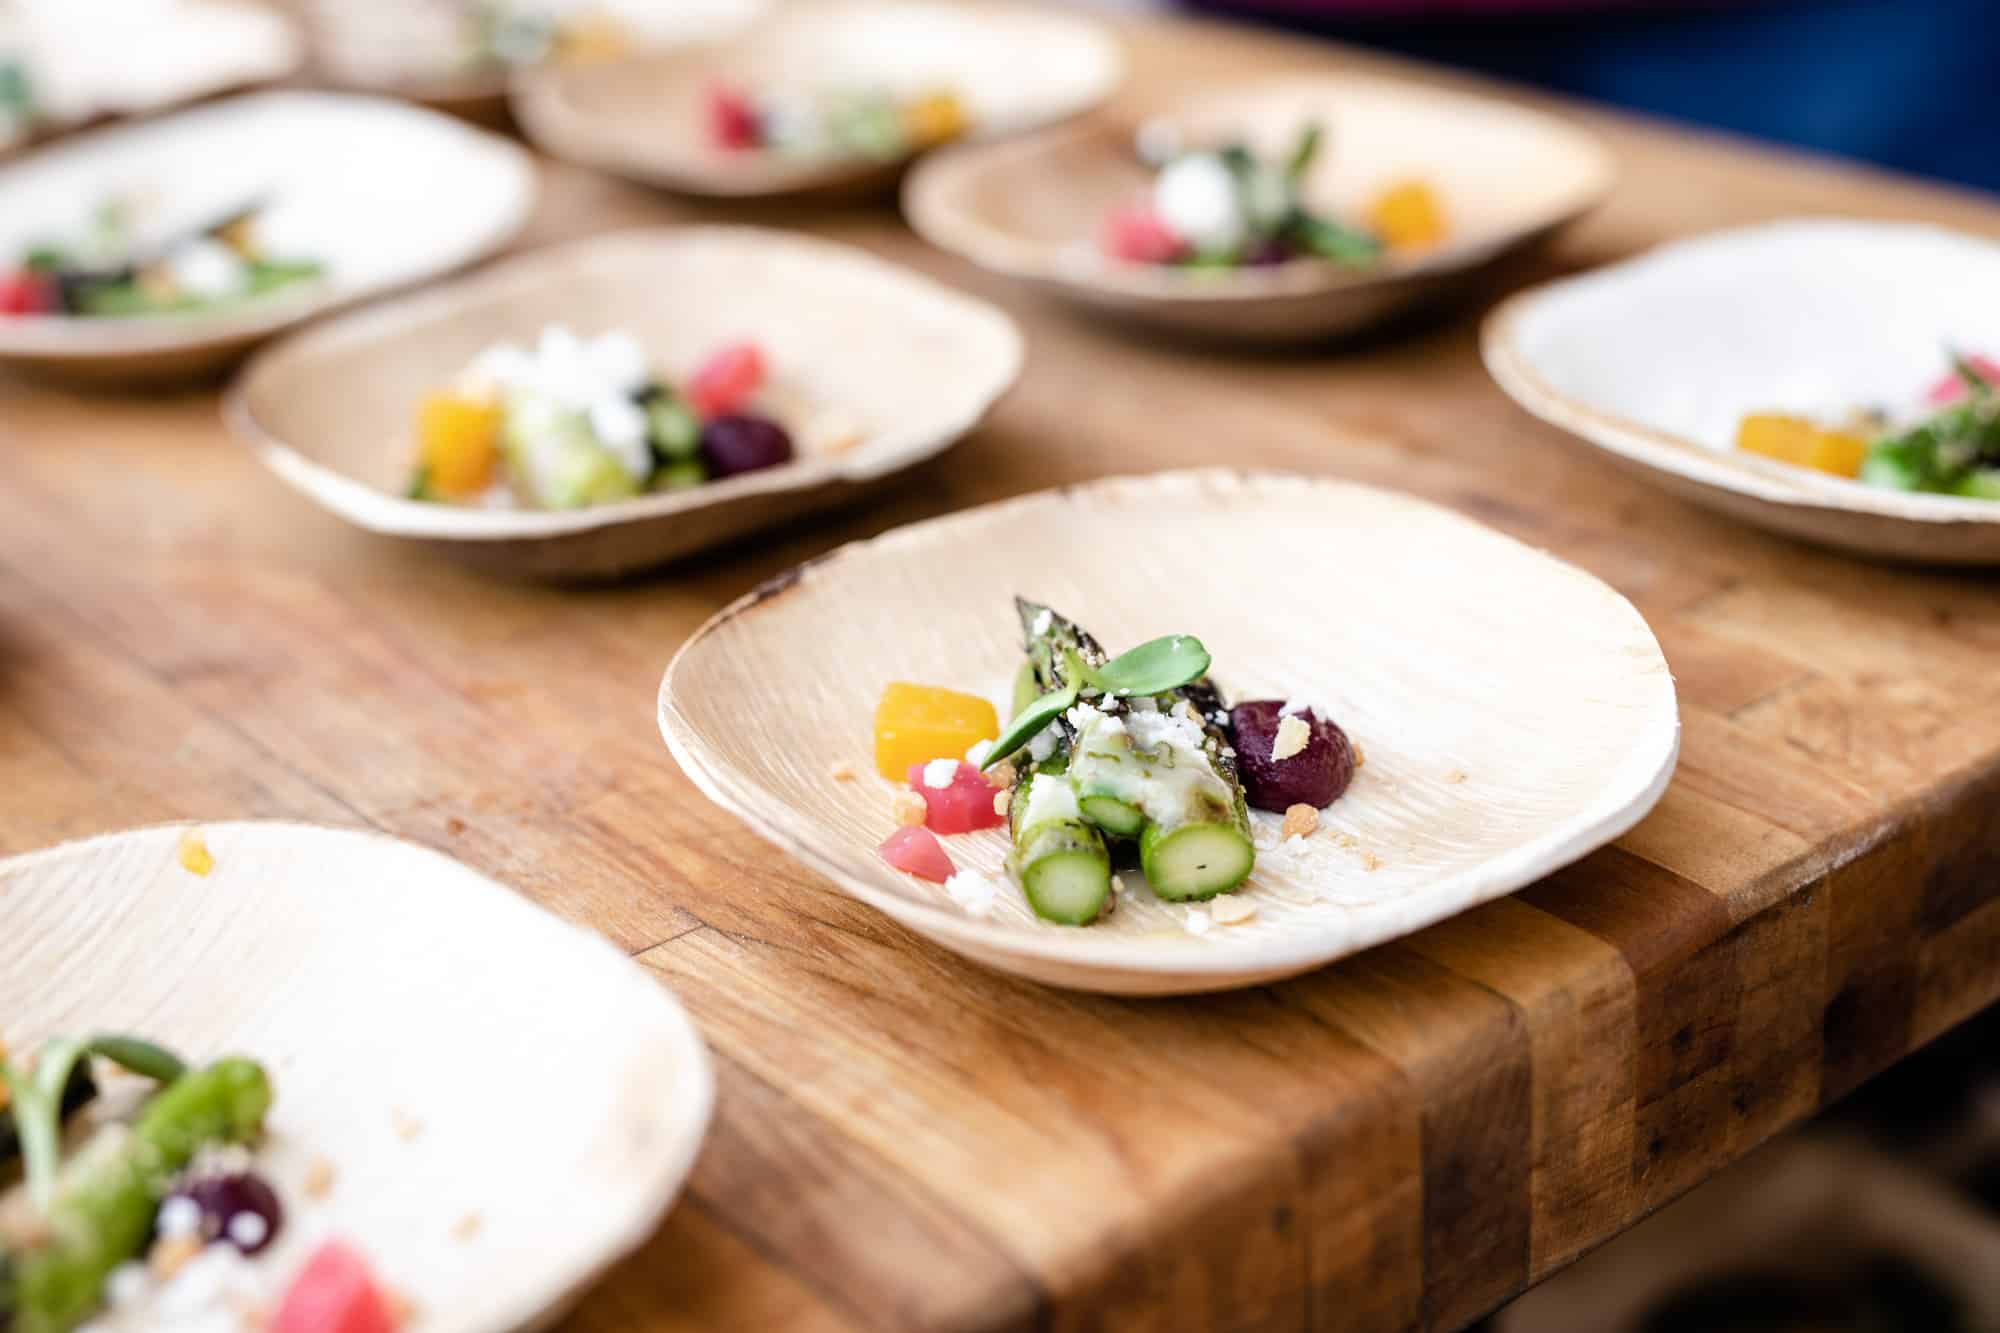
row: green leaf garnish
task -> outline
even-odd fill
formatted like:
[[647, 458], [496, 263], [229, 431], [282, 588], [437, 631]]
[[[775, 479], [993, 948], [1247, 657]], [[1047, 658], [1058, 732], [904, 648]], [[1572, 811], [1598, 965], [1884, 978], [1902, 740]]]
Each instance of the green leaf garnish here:
[[1286, 163], [1284, 175], [1287, 181], [1296, 184], [1304, 175], [1317, 155], [1323, 141], [1323, 128], [1317, 121], [1309, 124], [1301, 131], [1300, 137]]
[[1171, 634], [1139, 645], [1095, 668], [1084, 666], [1082, 673], [1087, 682], [1106, 693], [1122, 697], [1164, 694], [1197, 679], [1207, 671], [1212, 658], [1198, 638]]
[[999, 738], [994, 741], [981, 767], [988, 768], [1017, 752], [1076, 702], [1085, 684], [1107, 695], [1119, 697], [1146, 696], [1167, 693], [1201, 677], [1211, 665], [1211, 657], [1198, 638], [1176, 634], [1148, 641], [1094, 668], [1072, 653], [1066, 654], [1066, 674], [1070, 683], [1060, 690], [1044, 694], [1023, 705]]
[[46, 1212], [54, 1198], [60, 1167], [63, 1094], [78, 1063], [89, 1055], [100, 1055], [135, 1073], [168, 1084], [185, 1073], [185, 1063], [164, 1048], [135, 1037], [104, 1035], [86, 1041], [60, 1036], [42, 1043], [31, 1073], [0, 1061], [0, 1080], [7, 1084], [30, 1200], [38, 1211]]
[[1063, 689], [1041, 695], [1018, 713], [991, 747], [981, 766], [982, 770], [989, 768], [1018, 751], [1076, 702], [1081, 683], [1073, 681]]

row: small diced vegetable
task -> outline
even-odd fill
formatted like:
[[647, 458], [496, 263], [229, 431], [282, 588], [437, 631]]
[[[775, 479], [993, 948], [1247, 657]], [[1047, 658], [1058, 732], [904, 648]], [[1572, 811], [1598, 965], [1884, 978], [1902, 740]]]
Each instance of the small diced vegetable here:
[[1106, 219], [1101, 241], [1104, 250], [1110, 257], [1135, 263], [1164, 264], [1173, 262], [1187, 250], [1186, 244], [1148, 204], [1140, 203], [1113, 212]]
[[701, 429], [700, 454], [711, 472], [719, 478], [763, 469], [791, 461], [795, 453], [790, 436], [780, 425], [766, 418], [749, 414], [731, 414], [714, 417]]
[[928, 782], [930, 763], [922, 762], [910, 764], [907, 775], [911, 788], [927, 803], [926, 826], [937, 834], [959, 834], [1000, 825], [1005, 819], [995, 810], [995, 788], [985, 775], [971, 764], [959, 759], [951, 769], [949, 780], [942, 788]]
[[447, 498], [464, 499], [476, 496], [490, 485], [498, 458], [501, 412], [497, 403], [449, 393], [426, 396], [419, 409], [420, 466], [424, 469], [428, 489]]
[[998, 717], [991, 703], [981, 697], [952, 690], [904, 682], [893, 682], [886, 687], [874, 715], [875, 760], [882, 777], [901, 781], [911, 766], [940, 758], [958, 759], [977, 742], [995, 740], [999, 734]]
[[1398, 250], [1414, 250], [1432, 247], [1443, 241], [1447, 234], [1447, 225], [1441, 204], [1434, 189], [1424, 181], [1403, 181], [1388, 187], [1373, 200], [1368, 213], [1369, 224], [1387, 247]]
[[921, 827], [901, 827], [880, 845], [879, 852], [891, 867], [935, 883], [943, 883], [955, 873], [954, 864], [930, 831]]
[[399, 1323], [392, 1303], [374, 1278], [364, 1258], [350, 1246], [336, 1238], [321, 1245], [290, 1284], [267, 1328], [267, 1333], [395, 1333]]
[[45, 276], [24, 268], [13, 273], [0, 276], [0, 315], [31, 315], [55, 311], [59, 305], [55, 284]]
[[709, 89], [707, 96], [707, 116], [711, 138], [716, 145], [726, 150], [745, 150], [758, 147], [762, 139], [760, 120], [751, 99], [739, 89], [725, 84], [716, 84]]
[[1740, 422], [1737, 438], [1738, 449], [1799, 466], [1851, 478], [1859, 473], [1870, 448], [1865, 440], [1846, 432], [1825, 430], [1806, 419], [1783, 414], [1749, 414]]
[[693, 459], [699, 450], [701, 441], [701, 423], [686, 404], [673, 397], [661, 397], [647, 404], [648, 440], [656, 453], [666, 460]]
[[948, 90], [922, 95], [907, 103], [903, 109], [903, 133], [913, 146], [921, 148], [946, 142], [963, 134], [968, 123], [964, 104]]
[[717, 351], [693, 373], [687, 383], [686, 396], [703, 417], [711, 418], [734, 412], [762, 387], [766, 376], [765, 358], [759, 345], [746, 342], [727, 346]]

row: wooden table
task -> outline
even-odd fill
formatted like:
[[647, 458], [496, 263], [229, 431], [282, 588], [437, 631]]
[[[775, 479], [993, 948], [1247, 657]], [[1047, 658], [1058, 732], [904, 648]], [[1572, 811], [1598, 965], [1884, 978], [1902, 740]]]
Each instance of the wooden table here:
[[[228, 441], [211, 391], [120, 399], [0, 386], [0, 851], [175, 817], [281, 816], [381, 828], [447, 850], [617, 941], [679, 991], [707, 1033], [721, 1073], [720, 1113], [686, 1198], [656, 1238], [584, 1300], [571, 1329], [1453, 1329], [1479, 1316], [2000, 995], [2000, 592], [1992, 579], [1879, 568], [1772, 539], [1662, 496], [1513, 409], [1478, 368], [1472, 316], [1349, 354], [1244, 357], [1129, 341], [926, 250], [882, 210], [760, 215], [868, 246], [982, 293], [1018, 314], [1032, 345], [1024, 382], [985, 428], [878, 505], [619, 588], [559, 589], [499, 583], [403, 554], [307, 506]], [[701, 798], [653, 734], [653, 694], [669, 654], [706, 615], [759, 580], [839, 542], [958, 507], [1085, 477], [1221, 461], [1352, 477], [1426, 494], [1573, 560], [1621, 588], [1651, 620], [1677, 673], [1686, 728], [1680, 772], [1655, 814], [1617, 845], [1523, 893], [1328, 970], [1268, 990], [1187, 1001], [1122, 1002], [1047, 991], [977, 971], [840, 896]], [[1563, 242], [1548, 269], [1573, 269], [1715, 225], [1814, 210], [1927, 219], [2000, 234], [1994, 202], [1593, 113], [1626, 169], [1616, 201]], [[1130, 30], [1135, 101], [1252, 70], [1361, 63], [1352, 56], [1247, 32], [1163, 24]], [[554, 166], [528, 244], [705, 211]]]

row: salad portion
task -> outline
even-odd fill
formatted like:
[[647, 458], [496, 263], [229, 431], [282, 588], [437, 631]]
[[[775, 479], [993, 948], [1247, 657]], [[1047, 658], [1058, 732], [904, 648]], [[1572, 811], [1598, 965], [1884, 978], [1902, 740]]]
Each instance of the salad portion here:
[[195, 229], [159, 238], [144, 236], [139, 224], [141, 211], [132, 199], [120, 197], [104, 202], [80, 234], [31, 244], [12, 271], [0, 273], [0, 315], [59, 315], [85, 317], [121, 317], [197, 313], [226, 309], [314, 281], [324, 275], [324, 265], [314, 258], [281, 253], [266, 236], [264, 204], [247, 204]]
[[1785, 413], [1753, 413], [1740, 420], [1736, 440], [1738, 449], [1891, 490], [2000, 500], [2000, 364], [1983, 357], [1953, 357], [1950, 372], [1931, 386], [1918, 409], [1896, 416], [1880, 408], [1858, 409], [1832, 424]]
[[[406, 492], [412, 499], [493, 508], [571, 509], [628, 499], [648, 492], [676, 490], [788, 463], [800, 452], [792, 430], [780, 422], [766, 354], [756, 342], [733, 343], [717, 349], [678, 386], [650, 363], [637, 338], [618, 330], [583, 339], [564, 326], [545, 328], [532, 348], [504, 342], [482, 352], [452, 386], [425, 397], [417, 411], [418, 448]], [[810, 453], [833, 453], [854, 445], [859, 435], [835, 413], [821, 412], [795, 423]]]
[[397, 1301], [375, 1280], [359, 1253], [340, 1240], [327, 1241], [286, 1281], [256, 1262], [279, 1236], [287, 1215], [278, 1192], [257, 1164], [256, 1150], [274, 1094], [270, 1073], [255, 1060], [231, 1056], [197, 1067], [151, 1040], [106, 1034], [87, 1039], [51, 1038], [27, 1060], [8, 1059], [0, 1046], [0, 1184], [9, 1172], [20, 1179], [0, 1197], [0, 1328], [12, 1333], [231, 1331], [274, 1333], [392, 1333], [402, 1322]]
[[848, 158], [890, 163], [964, 135], [969, 125], [968, 111], [958, 95], [946, 88], [905, 97], [880, 88], [829, 88], [812, 93], [755, 95], [733, 84], [715, 83], [707, 91], [705, 112], [711, 145], [727, 152], [772, 151], [803, 158]]
[[900, 827], [879, 848], [891, 867], [939, 884], [971, 910], [990, 905], [991, 893], [958, 869], [937, 837], [1008, 826], [1008, 871], [1037, 917], [1064, 925], [1088, 925], [1113, 909], [1118, 867], [1134, 862], [1154, 896], [1175, 903], [1200, 903], [1242, 889], [1256, 865], [1250, 809], [1284, 814], [1283, 835], [1308, 835], [1317, 824], [1317, 812], [1341, 797], [1352, 778], [1359, 756], [1337, 724], [1302, 703], [1265, 699], [1229, 706], [1209, 676], [1210, 656], [1199, 640], [1182, 634], [1156, 639], [1113, 657], [1086, 631], [1046, 606], [1016, 598], [1025, 649], [1015, 680], [1012, 720], [1003, 731], [993, 706], [975, 695], [900, 682], [888, 686], [875, 714], [876, 764], [881, 775], [910, 784], [891, 804]]
[[1436, 191], [1421, 179], [1395, 182], [1376, 194], [1359, 220], [1336, 219], [1315, 211], [1303, 200], [1303, 182], [1323, 150], [1326, 135], [1319, 124], [1306, 124], [1283, 159], [1264, 158], [1241, 140], [1216, 147], [1185, 147], [1178, 132], [1161, 121], [1142, 126], [1136, 145], [1140, 157], [1156, 174], [1145, 195], [1113, 211], [1105, 220], [1099, 244], [1107, 257], [1124, 262], [1195, 269], [1229, 269], [1272, 265], [1311, 258], [1351, 267], [1371, 267], [1391, 252], [1415, 252], [1434, 247], [1445, 239], [1449, 229]]

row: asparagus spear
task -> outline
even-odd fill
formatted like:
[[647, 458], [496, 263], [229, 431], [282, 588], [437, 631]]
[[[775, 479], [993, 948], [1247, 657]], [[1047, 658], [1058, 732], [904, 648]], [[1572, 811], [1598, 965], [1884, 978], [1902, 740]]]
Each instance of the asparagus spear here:
[[1085, 925], [1101, 914], [1110, 892], [1111, 862], [1102, 834], [1081, 816], [1075, 796], [1066, 779], [1062, 756], [1054, 757], [1027, 772], [1010, 807], [1013, 864], [1031, 908], [1042, 918], [1064, 924]]
[[101, 1136], [70, 1164], [45, 1216], [46, 1240], [12, 1255], [0, 1269], [12, 1269], [12, 1298], [0, 1293], [0, 1310], [13, 1301], [11, 1333], [69, 1333], [98, 1307], [105, 1279], [118, 1264], [136, 1255], [145, 1243], [159, 1195], [204, 1145], [247, 1140], [259, 1132], [273, 1096], [268, 1077], [260, 1065], [244, 1058], [227, 1058], [178, 1078], [150, 1101], [128, 1131]]
[[[1068, 782], [1080, 815], [1114, 837], [1138, 837], [1142, 867], [1157, 895], [1176, 901], [1202, 900], [1237, 887], [1255, 864], [1246, 805], [1231, 750], [1215, 719], [1222, 713], [1219, 695], [1205, 676], [1175, 690], [1142, 700], [1097, 697], [1059, 721]], [[1047, 607], [1017, 598], [1017, 609], [1028, 637], [1028, 656], [1045, 691], [1065, 687], [1080, 669], [1102, 666], [1107, 659], [1093, 636]]]

